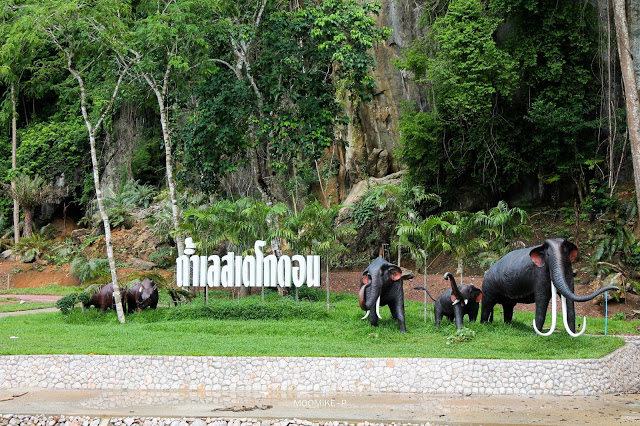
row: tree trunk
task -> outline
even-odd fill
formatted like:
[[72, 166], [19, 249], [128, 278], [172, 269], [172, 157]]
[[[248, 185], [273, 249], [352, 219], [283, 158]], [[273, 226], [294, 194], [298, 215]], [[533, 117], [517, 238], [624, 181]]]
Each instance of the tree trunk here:
[[633, 164], [636, 199], [638, 207], [638, 215], [640, 215], [640, 105], [634, 69], [633, 58], [631, 54], [625, 6], [625, 0], [613, 0], [616, 34], [625, 94], [627, 115], [627, 121]]
[[27, 238], [31, 237], [32, 233], [32, 224], [33, 208], [25, 208], [24, 215], [23, 237], [23, 238]]
[[95, 126], [91, 123], [87, 109], [86, 92], [84, 81], [81, 76], [72, 66], [72, 56], [68, 53], [68, 69], [72, 75], [76, 78], [80, 89], [80, 103], [82, 114], [89, 134], [90, 148], [93, 172], [94, 184], [98, 205], [104, 228], [105, 234], [105, 243], [114, 291], [113, 294], [118, 319], [120, 323], [125, 323], [125, 318], [122, 304], [120, 288], [118, 282], [117, 272], [111, 239], [111, 230], [108, 215], [104, 205], [99, 173], [99, 166], [97, 158], [95, 139], [95, 133], [106, 116], [112, 105], [124, 76], [124, 71], [120, 76], [114, 89], [110, 103], [105, 108], [102, 113]]
[[[11, 127], [12, 147], [12, 168], [14, 172], [17, 167], [17, 117], [16, 98], [15, 83], [11, 83], [12, 123]], [[20, 236], [20, 230], [19, 225], [20, 221], [19, 206], [17, 199], [13, 198], [13, 212], [14, 234], [14, 242], [17, 246], [19, 242]], [[11, 183], [12, 192], [15, 194], [16, 188], [15, 178], [12, 178]]]
[[182, 237], [179, 233], [179, 218], [180, 214], [175, 187], [176, 186], [173, 171], [172, 146], [169, 128], [167, 108], [165, 102], [168, 86], [169, 68], [167, 68], [164, 79], [162, 92], [159, 91], [157, 85], [153, 84], [149, 77], [145, 76], [149, 84], [154, 91], [156, 96], [160, 112], [160, 115], [165, 151], [166, 175], [170, 196], [172, 212], [173, 226], [176, 233], [175, 238], [179, 257], [184, 253], [184, 244]]
[[100, 213], [103, 223], [105, 235], [105, 242], [113, 286], [114, 290], [113, 295], [116, 307], [117, 316], [120, 323], [124, 323], [125, 321], [123, 306], [122, 306], [116, 266], [111, 239], [111, 230], [108, 215], [104, 205], [99, 173], [98, 163], [95, 146], [95, 135], [90, 123], [87, 120], [87, 126], [89, 130], [90, 147], [93, 170], [93, 174], [95, 190]]

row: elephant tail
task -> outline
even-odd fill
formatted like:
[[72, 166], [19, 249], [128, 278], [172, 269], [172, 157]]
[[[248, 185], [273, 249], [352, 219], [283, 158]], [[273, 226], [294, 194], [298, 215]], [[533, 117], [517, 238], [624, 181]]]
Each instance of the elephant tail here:
[[437, 301], [430, 293], [427, 288], [422, 286], [417, 286], [419, 287], [414, 287], [415, 290], [420, 290], [425, 291], [427, 295], [431, 298], [431, 300], [435, 302]]

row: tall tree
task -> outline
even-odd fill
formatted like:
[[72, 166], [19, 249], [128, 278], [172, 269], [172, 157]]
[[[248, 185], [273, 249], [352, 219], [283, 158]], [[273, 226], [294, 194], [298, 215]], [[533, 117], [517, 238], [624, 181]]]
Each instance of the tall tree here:
[[[266, 203], [273, 204], [284, 197], [275, 190], [287, 173], [292, 173], [297, 161], [319, 159], [324, 149], [334, 142], [333, 125], [344, 120], [338, 101], [338, 93], [349, 93], [355, 97], [366, 97], [374, 83], [369, 73], [375, 64], [368, 50], [389, 33], [387, 29], [376, 29], [374, 15], [380, 6], [366, 2], [334, 0], [306, 3], [304, 9], [271, 0], [245, 0], [238, 2], [219, 2], [215, 12], [211, 43], [213, 55], [211, 60], [219, 68], [212, 70], [207, 95], [239, 104], [241, 114], [232, 114], [204, 101], [191, 123], [195, 138], [185, 146], [186, 159], [203, 165], [200, 169], [212, 170], [212, 179], [217, 179], [220, 169], [232, 170], [238, 166], [227, 161], [240, 150], [247, 152], [239, 159], [240, 165], [251, 165], [255, 184]], [[207, 143], [216, 144], [216, 149], [200, 150]], [[237, 134], [239, 129], [242, 141], [233, 138], [229, 134]], [[229, 141], [225, 146], [219, 140]]]
[[33, 10], [36, 22], [51, 43], [59, 52], [59, 65], [69, 72], [79, 99], [81, 113], [87, 128], [89, 138], [95, 191], [98, 205], [104, 228], [106, 249], [114, 288], [117, 315], [120, 322], [124, 324], [125, 318], [121, 302], [116, 266], [111, 239], [111, 229], [108, 216], [103, 199], [96, 145], [96, 140], [100, 127], [109, 116], [130, 64], [123, 60], [122, 53], [112, 40], [123, 40], [127, 32], [122, 19], [129, 13], [127, 2], [114, 0], [87, 1], [81, 0], [56, 0], [43, 3]]
[[[20, 85], [23, 74], [31, 64], [38, 50], [40, 43], [38, 35], [34, 30], [31, 19], [26, 13], [26, 6], [16, 1], [5, 1], [0, 6], [0, 19], [2, 23], [0, 30], [0, 37], [2, 41], [0, 48], [0, 81], [9, 86], [9, 101], [10, 105], [12, 157], [11, 166], [14, 171], [11, 181], [12, 192], [17, 193], [15, 177], [15, 171], [17, 167], [17, 151], [18, 147], [17, 140], [17, 122], [18, 118], [17, 107]], [[14, 243], [18, 244], [20, 236], [20, 214], [18, 201], [14, 197], [13, 204]]]
[[185, 89], [185, 85], [181, 83], [196, 73], [196, 68], [204, 63], [203, 56], [208, 52], [204, 32], [209, 25], [207, 9], [211, 9], [211, 3], [189, 0], [142, 1], [136, 8], [139, 18], [135, 25], [136, 37], [129, 50], [134, 56], [135, 67], [132, 72], [147, 83], [155, 96], [160, 117], [165, 154], [166, 177], [171, 201], [174, 231], [179, 256], [183, 254], [184, 248], [183, 238], [179, 234], [180, 213], [177, 197], [174, 173], [171, 123], [169, 115], [170, 90], [177, 92]]
[[625, 0], [613, 0], [615, 26], [616, 28], [616, 34], [625, 94], [627, 114], [627, 121], [633, 164], [636, 199], [638, 207], [638, 213], [640, 216], [640, 103], [634, 67], [634, 59], [631, 53], [631, 49], [626, 15]]

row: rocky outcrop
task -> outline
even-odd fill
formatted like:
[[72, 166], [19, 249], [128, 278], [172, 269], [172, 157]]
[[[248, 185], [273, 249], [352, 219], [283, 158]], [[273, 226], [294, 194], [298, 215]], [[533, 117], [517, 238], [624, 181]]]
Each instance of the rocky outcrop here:
[[402, 50], [411, 45], [412, 41], [422, 32], [419, 23], [422, 12], [422, 1], [414, 2], [383, 0], [377, 25], [389, 27], [393, 31], [389, 39], [377, 45], [373, 51], [377, 66], [373, 73], [376, 83], [376, 87], [372, 102], [360, 104], [356, 108], [348, 103], [345, 104], [346, 112], [350, 119], [350, 123], [346, 128], [338, 130], [338, 137], [347, 142], [341, 160], [342, 164], [339, 173], [339, 197], [342, 201], [347, 197], [353, 185], [369, 176], [379, 178], [398, 171], [402, 168], [394, 154], [397, 148], [400, 134], [398, 124], [403, 101], [410, 101], [416, 103], [422, 107], [426, 106], [426, 101], [419, 88], [412, 80], [409, 73], [396, 67], [391, 60], [403, 58]]

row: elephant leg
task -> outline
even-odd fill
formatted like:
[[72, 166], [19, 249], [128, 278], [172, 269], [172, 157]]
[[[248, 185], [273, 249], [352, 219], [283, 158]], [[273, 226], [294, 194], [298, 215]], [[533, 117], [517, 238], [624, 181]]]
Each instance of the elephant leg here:
[[436, 330], [439, 326], [440, 321], [443, 315], [442, 309], [440, 303], [436, 303], [434, 307], [434, 322]]
[[503, 307], [504, 322], [506, 323], [510, 323], [512, 321], [515, 304], [516, 303], [506, 303], [502, 305]]
[[574, 301], [570, 300], [566, 300], [566, 312], [567, 322], [570, 330], [574, 333], [576, 328], [575, 323], [575, 308]]
[[399, 329], [401, 333], [406, 333], [405, 317], [404, 304], [404, 299], [400, 299], [402, 300], [397, 300], [389, 303], [389, 307], [393, 318], [397, 320], [398, 322]]
[[486, 298], [482, 301], [481, 314], [481, 323], [492, 322], [493, 322], [493, 311], [495, 304], [496, 303], [492, 301], [487, 298]]
[[[538, 330], [542, 331], [545, 322], [547, 310], [550, 298], [548, 299], [536, 301], [536, 310], [535, 319], [537, 331]], [[555, 315], [555, 311], [551, 314]]]
[[479, 305], [476, 304], [470, 308], [468, 312], [469, 322], [476, 322], [479, 308]]

